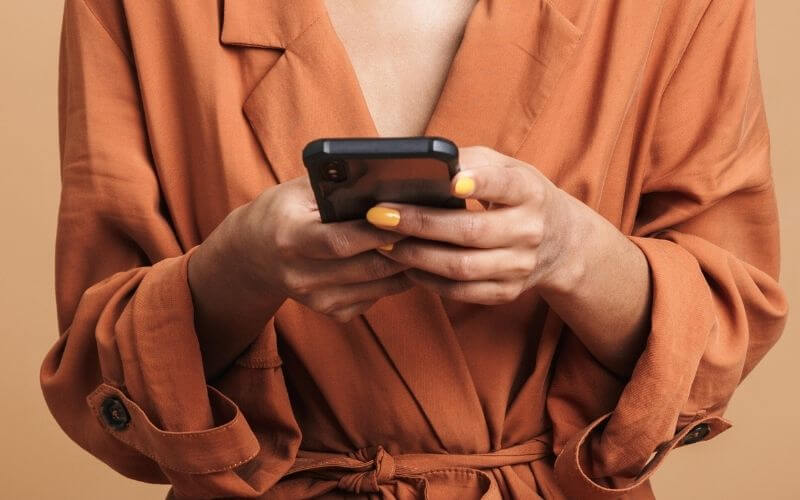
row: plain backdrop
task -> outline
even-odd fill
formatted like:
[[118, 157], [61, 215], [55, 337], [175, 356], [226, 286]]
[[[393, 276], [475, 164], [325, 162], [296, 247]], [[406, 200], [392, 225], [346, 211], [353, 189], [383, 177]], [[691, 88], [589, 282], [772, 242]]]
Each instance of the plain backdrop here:
[[[142, 484], [122, 477], [78, 447], [63, 434], [47, 410], [40, 391], [38, 373], [42, 358], [57, 336], [53, 275], [55, 221], [59, 195], [56, 83], [58, 46], [63, 0], [33, 1], [0, 1], [0, 111], [0, 244], [0, 394], [3, 399], [0, 427], [0, 499], [162, 499], [167, 487]], [[800, 499], [800, 359], [800, 341], [796, 335], [800, 313], [792, 307], [800, 297], [800, 278], [796, 261], [800, 254], [800, 135], [797, 120], [800, 115], [800, 0], [757, 0], [758, 46], [772, 141], [772, 163], [778, 192], [782, 229], [782, 283], [789, 294], [791, 317], [781, 340], [740, 387], [726, 415], [735, 426], [712, 441], [675, 450], [654, 477], [654, 485], [659, 498], [760, 499]]]

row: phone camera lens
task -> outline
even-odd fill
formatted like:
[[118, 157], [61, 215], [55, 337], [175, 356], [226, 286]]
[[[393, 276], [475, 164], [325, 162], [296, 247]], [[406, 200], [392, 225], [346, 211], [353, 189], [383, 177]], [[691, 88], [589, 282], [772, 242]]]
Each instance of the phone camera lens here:
[[335, 182], [344, 182], [347, 178], [346, 165], [344, 161], [338, 160], [334, 160], [323, 165], [321, 173], [323, 178], [328, 181]]

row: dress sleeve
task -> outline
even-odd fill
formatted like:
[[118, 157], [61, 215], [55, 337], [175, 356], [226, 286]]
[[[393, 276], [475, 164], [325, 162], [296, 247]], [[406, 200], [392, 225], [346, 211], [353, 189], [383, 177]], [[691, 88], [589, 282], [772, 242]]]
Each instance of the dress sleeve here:
[[[99, 2], [93, 7], [84, 0], [65, 1], [59, 55], [59, 126], [61, 187], [56, 246], [56, 296], [60, 337], [43, 360], [40, 376], [42, 389], [49, 409], [65, 432], [78, 444], [122, 474], [145, 482], [172, 483], [175, 498], [249, 497], [268, 489], [292, 464], [299, 436], [291, 411], [280, 368], [275, 364], [263, 370], [264, 406], [275, 410], [275, 435], [256, 437], [236, 402], [208, 383], [203, 358], [223, 354], [203, 351], [194, 328], [194, 308], [187, 278], [187, 264], [196, 247], [180, 243], [167, 210], [148, 143], [146, 123], [122, 9], [117, 2]], [[258, 455], [268, 474], [240, 474], [238, 468]], [[264, 332], [275, 334], [271, 319]], [[247, 369], [236, 365], [228, 371]]]
[[[649, 264], [652, 287], [652, 302], [649, 338], [629, 380], [620, 381], [617, 404], [593, 415], [597, 419], [567, 436], [559, 449], [555, 467], [556, 479], [570, 498], [594, 499], [617, 498], [640, 487], [673, 448], [711, 438], [732, 425], [722, 415], [737, 386], [778, 339], [785, 325], [788, 308], [785, 294], [779, 284], [779, 236], [778, 215], [770, 163], [769, 140], [756, 53], [753, 0], [711, 0], [663, 92], [649, 151], [650, 165], [643, 181], [641, 200], [630, 240], [642, 250]], [[569, 388], [593, 383], [595, 394], [613, 386], [591, 376], [599, 370], [588, 362], [580, 366], [574, 363], [554, 375], [553, 392], [569, 415], [585, 414], [601, 405], [567, 395]]]

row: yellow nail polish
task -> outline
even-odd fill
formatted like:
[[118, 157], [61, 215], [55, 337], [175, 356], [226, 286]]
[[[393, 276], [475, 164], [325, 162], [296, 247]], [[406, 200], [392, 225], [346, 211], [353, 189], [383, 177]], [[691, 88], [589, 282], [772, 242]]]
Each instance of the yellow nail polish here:
[[386, 227], [394, 227], [398, 225], [400, 221], [400, 213], [396, 210], [379, 206], [370, 208], [366, 215], [367, 220], [374, 225]]
[[454, 189], [455, 194], [461, 197], [465, 197], [470, 195], [474, 192], [475, 188], [475, 183], [474, 179], [470, 177], [465, 176], [459, 178], [456, 182]]
[[392, 250], [394, 246], [393, 242], [388, 244], [382, 245], [378, 247], [381, 250], [388, 252]]

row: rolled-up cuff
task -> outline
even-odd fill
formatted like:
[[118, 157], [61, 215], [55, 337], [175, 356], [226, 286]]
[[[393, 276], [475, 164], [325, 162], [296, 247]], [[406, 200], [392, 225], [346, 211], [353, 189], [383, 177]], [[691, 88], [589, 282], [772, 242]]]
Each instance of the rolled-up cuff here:
[[727, 390], [710, 393], [699, 408], [692, 393], [700, 363], [707, 349], [709, 335], [718, 327], [714, 298], [698, 258], [691, 252], [675, 242], [660, 238], [661, 234], [652, 237], [628, 236], [640, 248], [648, 262], [652, 286], [652, 301], [649, 329], [646, 345], [613, 410], [599, 417], [574, 435], [569, 436], [555, 463], [555, 473], [559, 484], [569, 498], [594, 499], [618, 498], [635, 495], [672, 449], [693, 442], [710, 439], [732, 425], [720, 416], [721, 403], [730, 395]]
[[215, 418], [220, 424], [206, 430], [187, 432], [169, 432], [156, 427], [141, 408], [124, 394], [119, 388], [103, 383], [87, 397], [87, 403], [104, 428], [116, 438], [152, 459], [165, 468], [189, 474], [202, 474], [230, 470], [252, 459], [260, 451], [259, 443], [236, 404], [215, 388], [208, 386], [209, 401]]
[[660, 445], [652, 458], [633, 481], [623, 487], [611, 488], [600, 483], [601, 478], [593, 478], [586, 472], [591, 470], [590, 459], [591, 461], [590, 438], [593, 432], [600, 433], [613, 413], [609, 412], [594, 421], [568, 441], [556, 460], [554, 468], [556, 479], [564, 494], [569, 498], [592, 500], [617, 499], [634, 492], [643, 485], [663, 461], [669, 452], [680, 446], [710, 439], [731, 427], [731, 423], [720, 416], [698, 416], [687, 425], [683, 426], [672, 439]]

